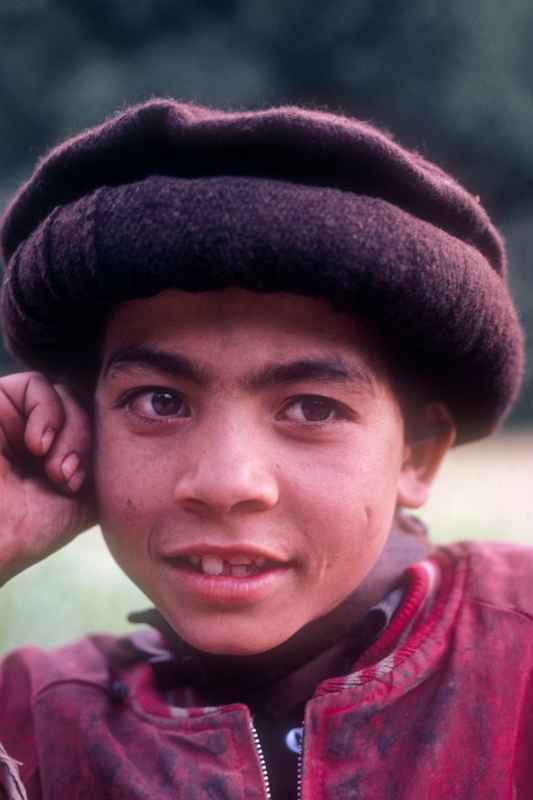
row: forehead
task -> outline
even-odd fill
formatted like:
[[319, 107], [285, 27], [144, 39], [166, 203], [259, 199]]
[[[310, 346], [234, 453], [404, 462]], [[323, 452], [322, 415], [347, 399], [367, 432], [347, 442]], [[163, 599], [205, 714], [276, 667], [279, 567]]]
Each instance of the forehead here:
[[384, 355], [366, 323], [335, 311], [326, 300], [285, 293], [262, 294], [240, 289], [227, 289], [194, 294], [171, 289], [150, 298], [129, 301], [117, 307], [108, 320], [103, 343], [103, 364], [118, 349], [131, 346], [152, 346], [162, 350], [185, 351], [206, 362], [221, 363], [234, 356], [243, 361], [259, 361], [263, 359], [283, 360], [298, 353], [338, 355], [365, 364], [380, 376], [384, 371]]

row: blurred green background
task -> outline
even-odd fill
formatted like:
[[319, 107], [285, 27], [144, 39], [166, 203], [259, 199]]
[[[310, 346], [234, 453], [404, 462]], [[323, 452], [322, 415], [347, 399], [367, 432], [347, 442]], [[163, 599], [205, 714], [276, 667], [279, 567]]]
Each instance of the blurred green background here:
[[[28, 177], [37, 157], [56, 142], [132, 102], [155, 96], [168, 96], [232, 108], [296, 102], [357, 115], [392, 130], [401, 141], [441, 163], [476, 193], [507, 238], [511, 262], [510, 279], [529, 341], [533, 334], [533, 73], [533, 5], [526, 0], [474, 0], [470, 1], [400, 0], [284, 0], [283, 4], [254, 0], [30, 0], [0, 0], [0, 211], [21, 181]], [[508, 433], [483, 444], [454, 451], [425, 515], [440, 540], [480, 536], [528, 539], [533, 530], [533, 375], [529, 366], [523, 394], [507, 426]], [[0, 649], [28, 641], [54, 644], [88, 629], [124, 629], [124, 612], [145, 602], [109, 560], [97, 533], [89, 532], [59, 554], [15, 579], [1, 592]], [[8, 357], [0, 351], [0, 369], [11, 369]]]

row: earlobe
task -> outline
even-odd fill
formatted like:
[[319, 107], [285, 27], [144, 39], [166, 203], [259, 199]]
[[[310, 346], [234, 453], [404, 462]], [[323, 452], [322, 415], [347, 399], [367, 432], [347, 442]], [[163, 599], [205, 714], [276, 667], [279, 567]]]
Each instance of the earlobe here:
[[423, 410], [423, 424], [420, 432], [417, 436], [406, 439], [404, 446], [403, 459], [398, 488], [398, 505], [408, 508], [418, 508], [425, 504], [429, 496], [432, 483], [445, 456], [455, 440], [456, 429], [448, 409], [441, 403], [429, 403]]

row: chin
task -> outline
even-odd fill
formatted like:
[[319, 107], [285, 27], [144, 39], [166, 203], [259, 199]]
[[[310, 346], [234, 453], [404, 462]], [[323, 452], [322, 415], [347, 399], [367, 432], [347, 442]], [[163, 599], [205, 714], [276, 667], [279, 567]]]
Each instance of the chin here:
[[274, 648], [286, 641], [288, 637], [284, 635], [257, 636], [250, 632], [229, 631], [222, 621], [213, 631], [204, 630], [199, 634], [198, 628], [192, 629], [185, 629], [181, 626], [173, 626], [177, 633], [189, 644], [198, 650], [215, 655], [249, 656], [258, 655]]
[[209, 642], [205, 644], [195, 644], [196, 649], [215, 655], [238, 656], [249, 656], [258, 655], [272, 648], [269, 647], [251, 647], [243, 646], [242, 642], [216, 643]]
[[258, 655], [271, 649], [282, 643], [284, 640], [264, 641], [253, 641], [245, 637], [228, 638], [212, 637], [182, 636], [187, 642], [198, 650], [215, 655], [249, 656]]

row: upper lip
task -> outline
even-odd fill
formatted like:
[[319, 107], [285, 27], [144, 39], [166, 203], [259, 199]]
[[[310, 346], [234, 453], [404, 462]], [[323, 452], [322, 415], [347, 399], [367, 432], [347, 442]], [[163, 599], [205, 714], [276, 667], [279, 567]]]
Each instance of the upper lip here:
[[279, 563], [289, 563], [288, 559], [280, 554], [264, 548], [248, 544], [220, 545], [220, 544], [205, 542], [198, 543], [173, 549], [163, 553], [163, 557], [167, 559], [186, 558], [193, 556], [200, 556], [209, 555], [216, 556], [223, 560], [227, 560], [232, 557], [239, 556], [245, 556], [253, 560], [261, 558], [267, 561], [271, 561]]

